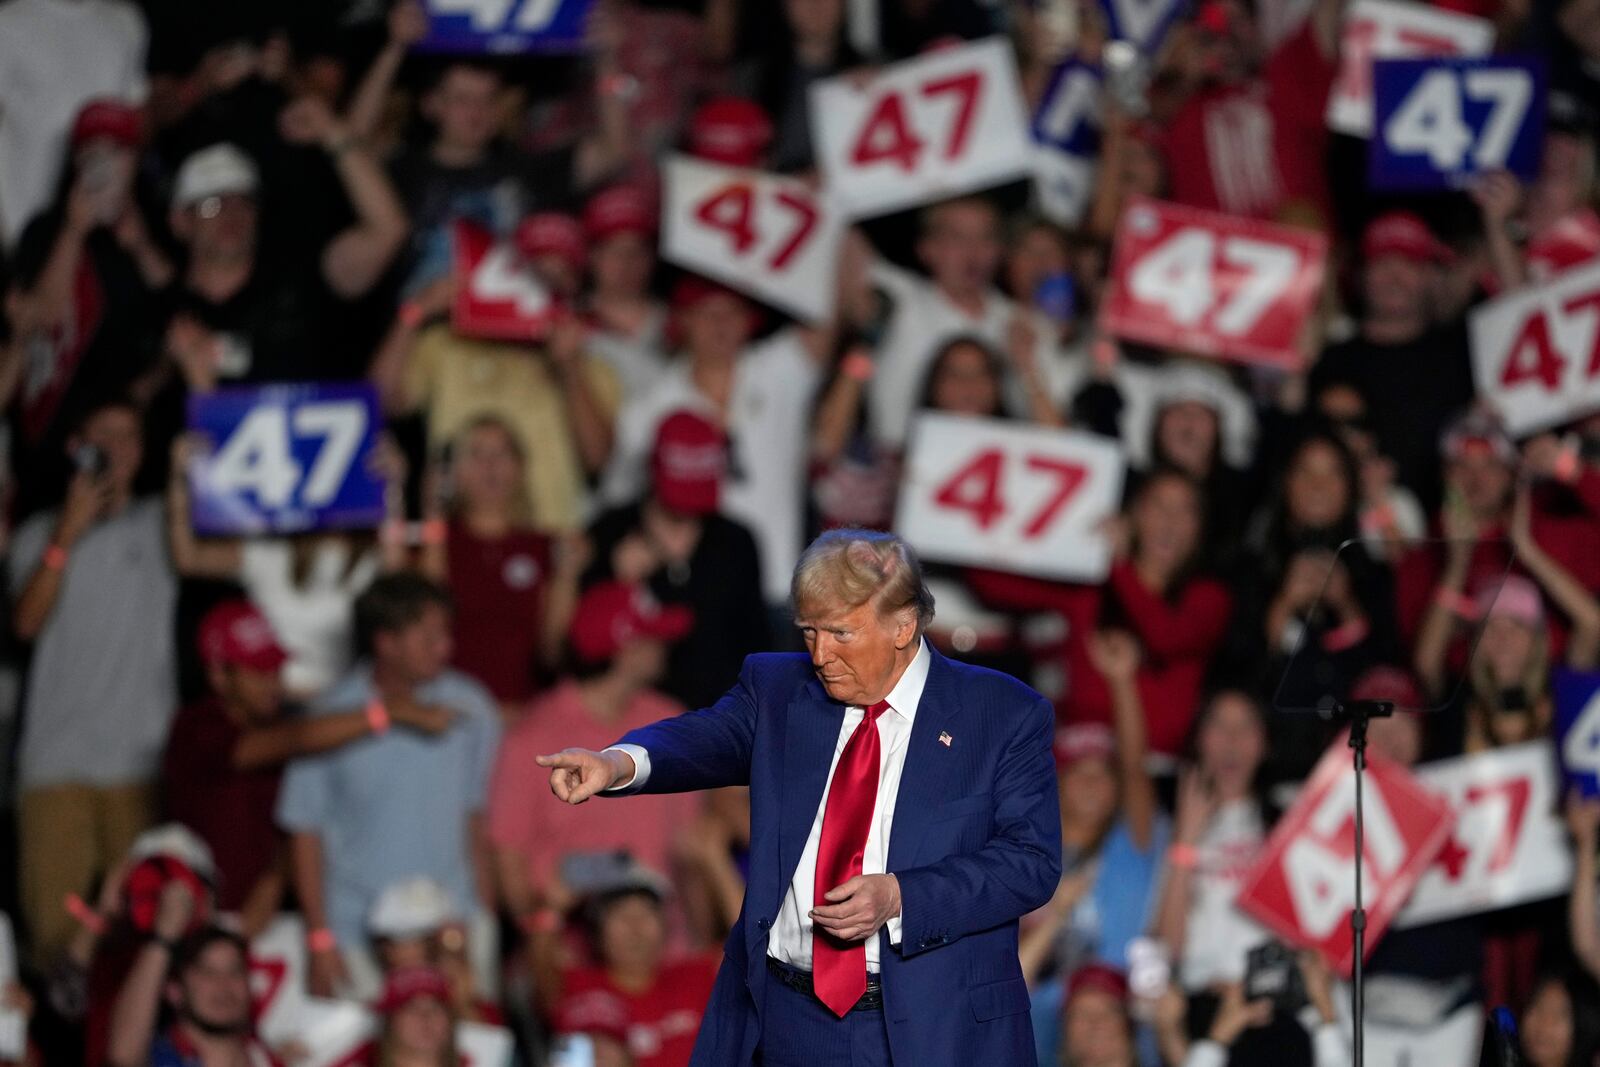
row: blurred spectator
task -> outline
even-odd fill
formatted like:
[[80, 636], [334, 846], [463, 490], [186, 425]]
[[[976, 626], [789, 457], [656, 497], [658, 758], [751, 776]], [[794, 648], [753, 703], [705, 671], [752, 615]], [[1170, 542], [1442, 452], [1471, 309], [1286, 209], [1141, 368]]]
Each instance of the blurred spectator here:
[[715, 975], [716, 961], [701, 956], [671, 962], [666, 959], [667, 929], [662, 903], [668, 889], [664, 878], [646, 867], [631, 862], [618, 867], [609, 877], [591, 887], [582, 905], [584, 924], [592, 947], [594, 966], [569, 968], [552, 977], [559, 994], [553, 1028], [559, 1033], [623, 1033], [635, 1067], [686, 1067]]
[[427, 966], [412, 966], [396, 970], [387, 977], [377, 1009], [383, 1019], [383, 1030], [368, 1062], [371, 1067], [451, 1067], [462, 1062], [455, 1034], [457, 1015], [451, 1003], [449, 982], [441, 971]]
[[[570, 597], [555, 580], [556, 547], [573, 556], [576, 546], [554, 546], [549, 537], [533, 530], [526, 494], [528, 459], [514, 430], [497, 416], [483, 415], [465, 424], [431, 472], [429, 518], [424, 522], [421, 570], [431, 578], [450, 587], [455, 604], [454, 627], [455, 666], [483, 683], [503, 706], [516, 709], [546, 683], [559, 657], [562, 637], [571, 611]], [[560, 565], [569, 567], [578, 561], [564, 560]]]
[[15, 286], [7, 310], [29, 366], [22, 378], [17, 419], [16, 469], [24, 478], [19, 509], [24, 515], [39, 505], [39, 495], [54, 488], [65, 474], [64, 439], [88, 403], [112, 390], [126, 390], [150, 370], [161, 327], [154, 295], [170, 283], [174, 267], [148, 231], [138, 197], [136, 175], [144, 122], [138, 107], [111, 98], [88, 102], [73, 121], [64, 171], [54, 202], [39, 213], [23, 233], [15, 254]]
[[588, 589], [579, 603], [570, 636], [574, 673], [532, 704], [504, 740], [490, 790], [488, 836], [493, 845], [503, 908], [525, 925], [533, 923], [556, 881], [564, 879], [562, 860], [572, 855], [626, 850], [651, 868], [667, 870], [674, 833], [694, 811], [691, 797], [654, 796], [637, 805], [596, 805], [574, 808], [548, 803], [546, 776], [539, 772], [535, 757], [571, 745], [606, 746], [630, 728], [681, 712], [683, 707], [650, 688], [662, 675], [669, 646], [690, 631], [693, 614], [681, 605], [660, 606], [642, 587], [609, 581]]
[[504, 1019], [496, 1002], [480, 996], [467, 950], [468, 930], [464, 916], [457, 910], [445, 888], [425, 875], [394, 883], [381, 891], [369, 915], [367, 925], [386, 983], [410, 968], [425, 967], [434, 969], [447, 980], [449, 1005], [458, 1019], [499, 1025]]
[[659, 425], [651, 456], [649, 493], [640, 499], [602, 513], [589, 528], [593, 558], [582, 579], [586, 587], [604, 581], [643, 582], [663, 604], [682, 604], [693, 613], [694, 625], [682, 640], [672, 644], [660, 689], [686, 707], [710, 706], [725, 690], [728, 678], [736, 675], [746, 656], [770, 647], [770, 630], [762, 596], [760, 559], [754, 539], [746, 526], [717, 513], [729, 472], [728, 440], [721, 429], [687, 409], [666, 416]]
[[[174, 889], [164, 893], [156, 933], [142, 949], [117, 998], [112, 1027], [109, 1062], [114, 1067], [224, 1067], [231, 1064], [272, 1064], [276, 1059], [253, 1037], [247, 944], [238, 934], [213, 926], [182, 936], [182, 893]], [[173, 1022], [163, 1030], [160, 1026], [163, 1004], [170, 1009]]]
[[160, 500], [134, 496], [134, 481], [144, 456], [140, 413], [126, 401], [114, 400], [91, 407], [69, 440], [75, 470], [61, 508], [39, 513], [17, 529], [7, 566], [16, 635], [33, 646], [19, 747], [21, 895], [36, 960], [45, 965], [67, 944], [72, 922], [60, 905], [69, 893], [88, 893], [95, 878], [106, 873], [152, 819], [161, 749], [177, 702], [172, 618], [177, 587], [163, 542]]
[[1589, 976], [1574, 972], [1545, 974], [1540, 978], [1522, 1015], [1518, 1034], [1520, 1049], [1528, 1067], [1562, 1067], [1593, 1063], [1600, 1054], [1600, 986]]
[[1360, 493], [1358, 521], [1367, 553], [1375, 560], [1392, 562], [1426, 534], [1427, 520], [1420, 503], [1412, 491], [1396, 481], [1397, 467], [1393, 460], [1381, 453], [1366, 399], [1354, 385], [1334, 379], [1325, 380], [1314, 399], [1315, 410], [1339, 436], [1358, 466]]
[[614, 421], [620, 394], [615, 375], [604, 362], [586, 351], [586, 327], [569, 309], [558, 310], [542, 343], [535, 345], [483, 340], [456, 334], [447, 322], [431, 322], [448, 312], [457, 282], [447, 278], [434, 283], [402, 308], [369, 370], [389, 414], [423, 413], [430, 441], [435, 447], [451, 440], [468, 424], [484, 414], [497, 416], [516, 432], [530, 460], [524, 465], [525, 491], [533, 525], [543, 531], [571, 530], [580, 520], [589, 482], [612, 458]]
[[6, 102], [0, 122], [0, 251], [12, 249], [35, 214], [48, 204], [57, 181], [73, 119], [90, 100], [110, 98], [140, 105], [146, 93], [145, 62], [148, 34], [140, 8], [123, 0], [14, 0], [0, 9], [0, 98]]
[[1261, 771], [1267, 751], [1267, 730], [1263, 708], [1244, 692], [1223, 689], [1208, 699], [1194, 725], [1194, 765], [1180, 777], [1174, 822], [1174, 843], [1167, 856], [1167, 876], [1163, 884], [1155, 925], [1156, 936], [1173, 951], [1181, 986], [1190, 993], [1244, 979], [1247, 951], [1271, 939], [1266, 930], [1233, 906], [1243, 879], [1264, 844], [1271, 817], [1261, 798]]
[[[1269, 999], [1246, 1000], [1244, 988], [1237, 982], [1226, 984], [1204, 1038], [1191, 1044], [1180, 1067], [1267, 1067], [1287, 1062], [1304, 1063], [1316, 1067], [1346, 1067], [1352, 1060], [1350, 1043], [1341, 1027], [1333, 996], [1333, 980], [1326, 963], [1316, 952], [1298, 952], [1296, 962], [1310, 1008], [1296, 1017], [1289, 1017]], [[1302, 1022], [1308, 1014], [1315, 1022]]]
[[761, 588], [775, 623], [787, 618], [788, 582], [803, 541], [802, 495], [806, 465], [806, 428], [824, 346], [817, 332], [793, 325], [752, 344], [762, 317], [747, 297], [695, 276], [681, 278], [673, 293], [673, 329], [685, 352], [649, 392], [630, 402], [618, 417], [616, 450], [601, 486], [601, 500], [614, 507], [641, 498], [661, 423], [679, 410], [695, 411], [722, 428], [730, 440], [730, 474], [721, 491], [720, 511], [747, 525], [755, 536], [762, 565]]
[[591, 330], [588, 339], [590, 350], [607, 362], [619, 380], [622, 403], [630, 402], [647, 392], [668, 368], [667, 311], [649, 289], [656, 266], [656, 230], [655, 207], [646, 191], [638, 185], [616, 184], [599, 191], [589, 199], [582, 214], [587, 247], [590, 288], [585, 305]]
[[[1594, 206], [1596, 163], [1594, 135], [1592, 129], [1551, 127], [1546, 134], [1540, 172], [1527, 188], [1513, 176], [1504, 172], [1488, 175], [1471, 190], [1480, 210], [1497, 289], [1516, 289], [1529, 282], [1539, 282], [1600, 256], [1600, 217]], [[1515, 242], [1516, 235], [1527, 238], [1522, 249]]]
[[812, 125], [809, 88], [816, 82], [862, 65], [863, 61], [847, 38], [844, 0], [784, 0], [779, 17], [750, 28], [766, 38], [757, 52], [735, 68], [730, 79], [739, 92], [758, 103], [772, 119], [773, 135], [768, 157], [768, 167], [777, 172], [805, 171], [813, 166]]
[[[426, 874], [444, 886], [474, 931], [473, 957], [482, 975], [493, 953], [483, 911], [494, 897], [482, 826], [486, 787], [501, 729], [492, 699], [476, 682], [448, 668], [451, 652], [449, 595], [419, 575], [399, 573], [379, 578], [356, 602], [356, 626], [366, 659], [311, 706], [311, 715], [328, 715], [363, 710], [378, 735], [362, 743], [291, 762], [280, 793], [276, 819], [291, 836], [293, 882], [307, 923], [311, 990], [324, 997], [337, 989], [376, 994], [378, 970], [366, 945], [366, 917], [381, 889], [405, 877]], [[431, 705], [450, 715], [450, 726], [436, 736], [390, 728], [396, 706]]]
[[[288, 853], [273, 821], [283, 765], [294, 758], [331, 750], [368, 736], [374, 728], [363, 711], [313, 717], [285, 714], [281, 673], [287, 657], [265, 616], [245, 600], [228, 600], [210, 610], [200, 624], [198, 642], [209, 688], [205, 696], [181, 710], [172, 724], [162, 766], [163, 814], [191, 828], [210, 848], [218, 869], [218, 905], [223, 911], [242, 912], [244, 932], [254, 935], [275, 915], [285, 896]], [[440, 709], [403, 704], [391, 709], [395, 722], [431, 735], [447, 729], [450, 717]]]
[[1433, 307], [1442, 264], [1454, 255], [1415, 214], [1396, 211], [1379, 216], [1367, 224], [1361, 238], [1360, 313], [1357, 335], [1325, 350], [1311, 373], [1313, 395], [1328, 378], [1350, 383], [1364, 398], [1381, 453], [1395, 460], [1397, 481], [1414, 492], [1428, 509], [1441, 498], [1437, 447], [1444, 426], [1472, 401], [1473, 389], [1465, 330], [1459, 322], [1435, 324]]
[[1061, 1011], [1061, 1043], [1048, 1047], [1048, 1054], [1041, 1054], [1041, 1064], [1056, 1067], [1137, 1067], [1139, 1061], [1129, 1009], [1129, 993], [1126, 979], [1120, 970], [1098, 963], [1088, 963], [1072, 972], [1067, 980], [1064, 1002]]

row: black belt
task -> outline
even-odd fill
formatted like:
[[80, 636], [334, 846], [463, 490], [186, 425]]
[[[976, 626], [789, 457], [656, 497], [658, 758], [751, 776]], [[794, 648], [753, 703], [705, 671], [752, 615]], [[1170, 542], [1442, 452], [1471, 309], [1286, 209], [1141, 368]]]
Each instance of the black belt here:
[[[808, 996], [815, 997], [812, 973], [795, 968], [768, 955], [766, 962], [770, 974], [785, 985]], [[866, 991], [850, 1010], [855, 1011], [882, 1011], [882, 1000], [881, 982], [878, 975], [868, 972]]]

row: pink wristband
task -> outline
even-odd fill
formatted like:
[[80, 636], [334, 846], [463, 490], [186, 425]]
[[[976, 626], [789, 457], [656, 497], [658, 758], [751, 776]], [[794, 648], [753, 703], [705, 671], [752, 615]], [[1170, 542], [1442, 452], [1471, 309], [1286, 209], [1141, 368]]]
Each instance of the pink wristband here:
[[97, 936], [103, 936], [107, 928], [106, 919], [92, 908], [77, 893], [69, 893], [64, 899], [65, 910], [81, 925]]
[[1171, 844], [1168, 850], [1168, 862], [1175, 868], [1187, 870], [1196, 867], [1200, 858], [1196, 846], [1181, 842]]
[[365, 710], [365, 716], [371, 732], [375, 735], [381, 735], [387, 732], [391, 724], [391, 720], [388, 712], [381, 702], [375, 700], [368, 704]]
[[50, 543], [43, 552], [42, 563], [47, 569], [58, 572], [64, 570], [67, 564], [69, 556], [67, 550], [58, 544]]
[[337, 940], [332, 931], [325, 927], [319, 927], [308, 931], [306, 938], [308, 948], [314, 952], [323, 952], [335, 950], [338, 946]]

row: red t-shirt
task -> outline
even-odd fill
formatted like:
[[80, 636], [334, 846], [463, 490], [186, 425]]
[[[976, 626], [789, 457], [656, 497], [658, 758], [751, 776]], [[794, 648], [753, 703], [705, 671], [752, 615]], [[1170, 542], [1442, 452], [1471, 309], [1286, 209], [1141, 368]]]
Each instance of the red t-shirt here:
[[551, 562], [550, 539], [532, 531], [515, 531], [495, 540], [477, 537], [461, 522], [450, 523], [447, 546], [449, 584], [455, 600], [455, 666], [481, 681], [499, 701], [524, 701], [538, 689], [542, 680], [537, 651], [542, 637], [543, 609]]
[[687, 1067], [714, 982], [718, 960], [702, 956], [664, 965], [651, 989], [636, 994], [624, 992], [599, 968], [570, 969], [565, 975], [563, 995], [557, 1010], [558, 1033], [595, 1033], [624, 1036], [635, 1067]]
[[281, 839], [273, 818], [281, 775], [281, 766], [244, 771], [232, 767], [232, 755], [242, 733], [212, 695], [179, 711], [170, 730], [162, 768], [163, 804], [166, 817], [188, 826], [210, 847], [219, 873], [218, 902], [221, 910], [238, 910], [259, 878], [272, 866]]

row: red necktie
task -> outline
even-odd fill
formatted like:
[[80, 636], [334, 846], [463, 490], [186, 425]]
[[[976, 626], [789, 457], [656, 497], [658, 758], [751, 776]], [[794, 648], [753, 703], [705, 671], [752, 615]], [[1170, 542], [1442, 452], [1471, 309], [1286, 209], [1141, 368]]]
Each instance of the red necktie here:
[[[864, 717], [847, 741], [832, 778], [825, 805], [815, 872], [814, 907], [828, 904], [824, 894], [863, 872], [863, 857], [874, 809], [880, 772], [880, 742], [875, 720], [890, 707], [886, 700], [866, 708]], [[813, 980], [816, 996], [840, 1018], [847, 1014], [866, 990], [865, 942], [842, 942], [814, 925], [813, 930]]]

